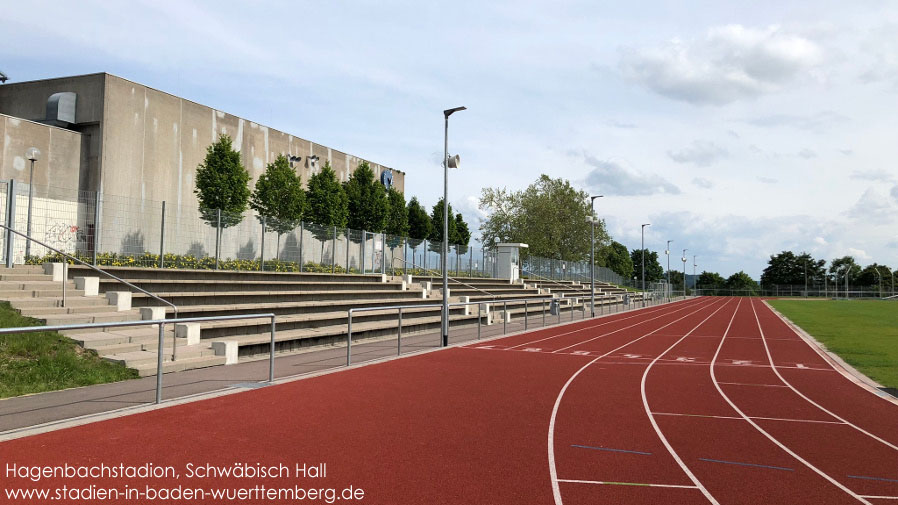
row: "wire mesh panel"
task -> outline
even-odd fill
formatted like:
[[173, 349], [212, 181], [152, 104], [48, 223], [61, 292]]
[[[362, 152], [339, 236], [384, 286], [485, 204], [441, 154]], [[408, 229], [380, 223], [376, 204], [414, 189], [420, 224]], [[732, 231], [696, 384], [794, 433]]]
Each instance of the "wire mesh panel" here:
[[[70, 254], [89, 254], [88, 248], [93, 239], [87, 233], [93, 229], [92, 205], [82, 201], [80, 192], [76, 190], [35, 185], [32, 189], [26, 184], [15, 184], [15, 213], [12, 225], [15, 230], [25, 233], [54, 248]], [[15, 262], [20, 263], [26, 261], [26, 254], [30, 262], [38, 262], [53, 252], [48, 249], [33, 242], [20, 238], [14, 240], [13, 257]], [[85, 213], [91, 213], [91, 218], [80, 219]], [[89, 200], [92, 194], [88, 193], [83, 200]]]

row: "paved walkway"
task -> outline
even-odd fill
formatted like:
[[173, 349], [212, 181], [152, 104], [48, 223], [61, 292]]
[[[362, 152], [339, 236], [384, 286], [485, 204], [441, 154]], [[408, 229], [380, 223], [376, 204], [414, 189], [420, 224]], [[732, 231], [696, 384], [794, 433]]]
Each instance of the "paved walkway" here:
[[[0, 400], [0, 439], [14, 437], [39, 426], [51, 429], [53, 424], [63, 425], [70, 419], [152, 404], [155, 399], [156, 376], [131, 380], [30, 395]], [[235, 388], [254, 388], [266, 385], [270, 361], [265, 357], [229, 366], [219, 366], [164, 374], [162, 397], [166, 401]], [[275, 380], [317, 373], [346, 366], [346, 346], [335, 346], [275, 356]], [[395, 338], [352, 343], [352, 364], [397, 356], [397, 342]], [[440, 337], [439, 332], [402, 335], [402, 355], [438, 348]], [[526, 328], [522, 318], [504, 325], [500, 323], [481, 327], [481, 339], [522, 331]], [[528, 329], [571, 321], [571, 313], [565, 313], [563, 317], [535, 315], [527, 318]], [[450, 328], [450, 343], [458, 343], [477, 339], [477, 326], [467, 326], [460, 328]], [[584, 313], [577, 311], [572, 316], [577, 320], [582, 319]]]

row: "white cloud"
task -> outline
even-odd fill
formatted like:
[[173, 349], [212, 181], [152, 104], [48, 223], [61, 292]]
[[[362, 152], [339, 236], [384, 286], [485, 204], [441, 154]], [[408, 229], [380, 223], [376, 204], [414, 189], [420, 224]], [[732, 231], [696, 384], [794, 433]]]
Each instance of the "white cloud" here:
[[650, 195], [659, 193], [680, 194], [680, 189], [659, 175], [641, 173], [625, 167], [622, 163], [610, 160], [601, 160], [587, 153], [582, 153], [581, 155], [585, 163], [593, 168], [587, 175], [585, 181], [589, 188], [606, 195], [632, 196], [641, 195]]
[[888, 171], [881, 169], [872, 169], [870, 170], [858, 170], [852, 171], [849, 177], [856, 180], [879, 182], [889, 182], [894, 180], [894, 176]]
[[893, 199], [897, 202], [898, 202], [898, 185], [894, 185], [896, 186], [893, 186], [890, 192], [891, 195]]
[[628, 79], [642, 84], [657, 93], [672, 99], [698, 104], [720, 105], [777, 91], [801, 73], [819, 64], [824, 56], [821, 48], [810, 40], [798, 35], [787, 33], [778, 26], [771, 26], [763, 29], [749, 28], [739, 25], [728, 25], [709, 29], [704, 39], [688, 42], [675, 38], [662, 47], [646, 49], [624, 49], [618, 67]]
[[814, 238], [814, 243], [818, 245], [825, 245], [827, 244], [827, 240], [826, 242], [825, 238], [819, 236]]
[[870, 31], [862, 46], [865, 56], [872, 59], [860, 77], [862, 81], [867, 83], [886, 82], [898, 88], [898, 39], [894, 36], [898, 29], [898, 25], [889, 24]]
[[800, 157], [806, 159], [810, 159], [815, 158], [817, 157], [817, 153], [811, 149], [805, 148], [798, 153], [799, 158]]
[[709, 141], [694, 141], [691, 145], [678, 151], [668, 151], [667, 154], [672, 160], [678, 163], [691, 163], [697, 166], [709, 166], [719, 159], [729, 156], [727, 150]]
[[860, 249], [858, 249], [851, 247], [850, 246], [847, 250], [847, 254], [854, 257], [855, 259], [868, 260], [872, 257], [865, 251]]
[[763, 183], [766, 184], [775, 184], [779, 181], [777, 179], [768, 177], [759, 176], [757, 179], [758, 181]]
[[864, 192], [853, 206], [846, 211], [846, 215], [857, 220], [861, 220], [874, 223], [883, 224], [891, 222], [896, 219], [896, 209], [889, 197], [882, 193], [879, 189], [871, 187]]
[[713, 187], [713, 182], [705, 178], [699, 177], [695, 177], [691, 182], [698, 187], [705, 189], [709, 189]]
[[820, 133], [841, 125], [850, 120], [842, 114], [832, 111], [827, 110], [812, 114], [806, 114], [800, 115], [779, 113], [766, 115], [744, 120], [745, 123], [764, 128], [775, 127], [790, 127], [802, 130]]

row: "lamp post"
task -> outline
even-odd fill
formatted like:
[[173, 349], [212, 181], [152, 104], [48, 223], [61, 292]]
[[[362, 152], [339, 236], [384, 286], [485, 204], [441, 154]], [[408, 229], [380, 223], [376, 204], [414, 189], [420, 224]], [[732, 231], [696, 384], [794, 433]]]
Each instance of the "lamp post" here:
[[668, 302], [670, 302], [671, 287], [670, 284], [670, 245], [673, 241], [668, 239], [667, 246], [665, 252], [667, 259], [667, 294]]
[[879, 290], [880, 298], [882, 298], [882, 277], [880, 272], [879, 271], [879, 267], [877, 266], [874, 270], [877, 274], [879, 278]]
[[[26, 157], [30, 162], [29, 189], [26, 233], [29, 238], [31, 238], [33, 193], [33, 180], [34, 164], [39, 158], [41, 153], [36, 147], [30, 147], [26, 152]], [[30, 256], [31, 240], [26, 240], [25, 249], [25, 256], [26, 258]]]
[[641, 224], [641, 248], [642, 246], [641, 255], [641, 259], [642, 267], [641, 265], [642, 283], [642, 295], [643, 307], [645, 302], [645, 270], [644, 272], [645, 265], [645, 261], [644, 234], [644, 230], [646, 226], [650, 226], [650, 224]]
[[603, 195], [590, 196], [590, 202], [592, 215], [590, 216], [591, 228], [591, 250], [590, 263], [591, 285], [591, 317], [595, 318], [595, 240], [595, 223], [596, 219], [594, 213], [594, 203], [595, 199], [603, 197]]
[[686, 282], [685, 278], [686, 270], [686, 263], [687, 259], [686, 257], [686, 253], [688, 249], [683, 249], [683, 255], [681, 259], [683, 263], [683, 273], [684, 295], [685, 298], [686, 294]]
[[693, 258], [693, 289], [695, 293], [697, 287], [696, 282], [697, 282], [696, 273], [696, 265], [697, 267], [696, 260], [696, 255], [694, 255]]
[[845, 272], [845, 290], [846, 300], [850, 299], [849, 298], [849, 273], [853, 267], [854, 266], [850, 265], [846, 267]]
[[[443, 215], [442, 254], [441, 260], [442, 274], [442, 309], [441, 313], [442, 345], [444, 347], [448, 346], [449, 319], [448, 314], [448, 239], [448, 170], [450, 167], [450, 158], [448, 152], [448, 120], [450, 115], [458, 111], [466, 110], [466, 107], [462, 106], [444, 110], [444, 182]], [[451, 161], [452, 168], [457, 168], [459, 163], [457, 154]]]

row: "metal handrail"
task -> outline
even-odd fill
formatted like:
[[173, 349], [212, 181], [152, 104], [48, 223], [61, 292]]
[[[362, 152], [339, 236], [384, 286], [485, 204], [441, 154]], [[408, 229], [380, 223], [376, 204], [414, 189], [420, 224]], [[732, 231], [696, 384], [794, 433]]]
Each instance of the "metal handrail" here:
[[210, 316], [168, 319], [96, 323], [81, 323], [65, 325], [35, 326], [12, 328], [0, 328], [0, 334], [31, 333], [46, 331], [62, 331], [74, 329], [114, 328], [121, 327], [159, 325], [157, 357], [157, 371], [155, 404], [159, 404], [162, 399], [161, 393], [162, 389], [164, 334], [164, 325], [172, 323], [214, 321], [247, 319], [270, 318], [271, 322], [271, 332], [269, 366], [269, 383], [274, 381], [274, 356], [276, 327], [275, 326], [275, 313], [260, 313], [258, 314], [250, 314], [223, 316]]
[[[463, 282], [455, 278], [447, 276], [447, 279], [475, 290], [486, 294], [488, 296], [497, 297], [500, 295], [497, 295], [469, 284]], [[413, 268], [418, 268], [413, 261], [410, 263], [401, 258], [394, 257], [392, 261], [394, 262], [398, 260], [406, 264], [411, 264]], [[432, 281], [435, 276], [435, 274], [441, 277], [443, 276], [435, 270], [431, 270], [432, 273], [430, 277]], [[421, 269], [427, 273], [428, 269]]]
[[[5, 225], [0, 224], [0, 228], [5, 229], [10, 232], [40, 245], [92, 269], [132, 288], [162, 303], [172, 307], [176, 319], [178, 316], [178, 308], [172, 303], [137, 286], [97, 267], [83, 261], [74, 256], [59, 250], [23, 233], [17, 231]], [[63, 307], [65, 307], [65, 288], [67, 280], [66, 274], [64, 269], [63, 276]], [[176, 341], [173, 341], [172, 358], [173, 362], [176, 358]]]
[[[397, 344], [398, 348], [397, 353], [401, 354], [402, 324], [402, 313], [404, 309], [425, 308], [442, 308], [442, 304], [406, 304], [388, 306], [351, 308], [347, 310], [348, 319], [347, 334], [347, 350], [346, 363], [348, 367], [351, 363], [352, 331], [352, 317], [354, 312], [370, 312], [384, 310], [398, 310], [398, 319], [399, 323]], [[448, 304], [448, 307], [478, 305], [478, 340], [480, 337], [482, 316], [481, 309], [483, 305], [503, 305], [503, 313], [507, 313], [507, 304], [524, 302], [525, 330], [527, 326], [528, 303], [534, 301], [542, 302], [543, 323], [545, 326], [545, 301], [559, 299], [552, 297], [510, 299], [486, 301], [453, 302]], [[503, 334], [506, 329], [506, 318], [503, 314]], [[574, 304], [571, 304], [571, 317], [573, 321]], [[585, 316], [585, 303], [583, 303], [581, 309]], [[558, 314], [558, 321], [560, 322], [560, 308]]]

